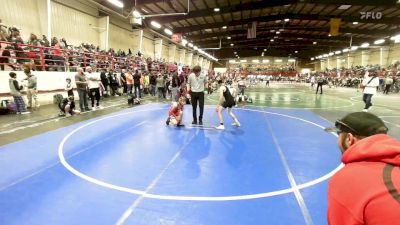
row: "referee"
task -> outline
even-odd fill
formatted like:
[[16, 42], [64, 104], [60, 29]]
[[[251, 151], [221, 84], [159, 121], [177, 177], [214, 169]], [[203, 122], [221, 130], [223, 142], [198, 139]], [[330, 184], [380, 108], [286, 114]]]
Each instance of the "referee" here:
[[[196, 124], [203, 125], [203, 120], [202, 122], [203, 117], [204, 105], [204, 93], [205, 87], [207, 83], [207, 76], [205, 75], [200, 74], [201, 70], [201, 66], [196, 66], [192, 68], [192, 73], [189, 74], [187, 84], [187, 90], [188, 88], [190, 94], [193, 111], [193, 120], [192, 124]], [[200, 111], [199, 120], [197, 120], [197, 103], [199, 102]]]

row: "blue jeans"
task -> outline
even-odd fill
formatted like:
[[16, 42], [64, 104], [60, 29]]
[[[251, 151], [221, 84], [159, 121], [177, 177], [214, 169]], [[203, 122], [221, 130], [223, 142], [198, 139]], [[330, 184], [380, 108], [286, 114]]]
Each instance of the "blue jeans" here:
[[156, 85], [154, 85], [150, 84], [150, 93], [152, 96], [156, 96]]
[[135, 97], [137, 98], [141, 98], [141, 92], [140, 85], [134, 85], [134, 89]]
[[80, 109], [82, 112], [86, 110], [89, 110], [88, 103], [87, 94], [88, 96], [87, 90], [78, 89], [79, 101]]
[[372, 103], [371, 102], [373, 94], [363, 94], [363, 100], [365, 104], [365, 108], [363, 109], [368, 109], [371, 105], [372, 107]]

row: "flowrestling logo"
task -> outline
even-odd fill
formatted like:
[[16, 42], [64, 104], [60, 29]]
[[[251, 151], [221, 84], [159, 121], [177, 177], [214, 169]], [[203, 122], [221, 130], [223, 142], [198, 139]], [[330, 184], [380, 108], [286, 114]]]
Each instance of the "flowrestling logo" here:
[[382, 12], [373, 12], [367, 11], [369, 12], [360, 12], [361, 16], [360, 19], [381, 19], [383, 15]]

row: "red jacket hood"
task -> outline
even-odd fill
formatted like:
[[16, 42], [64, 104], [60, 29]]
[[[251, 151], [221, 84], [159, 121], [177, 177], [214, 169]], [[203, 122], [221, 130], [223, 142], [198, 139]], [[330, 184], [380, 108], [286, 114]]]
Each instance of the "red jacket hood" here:
[[400, 166], [400, 142], [392, 138], [385, 134], [377, 134], [363, 139], [359, 141], [345, 151], [342, 157], [342, 161], [344, 164], [361, 161], [378, 162], [382, 162], [394, 165]]

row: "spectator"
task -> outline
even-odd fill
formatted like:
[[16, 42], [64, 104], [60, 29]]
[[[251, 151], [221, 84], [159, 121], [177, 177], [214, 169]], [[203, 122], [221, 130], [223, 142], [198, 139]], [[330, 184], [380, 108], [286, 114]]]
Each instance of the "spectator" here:
[[385, 88], [383, 92], [383, 94], [388, 94], [390, 91], [390, 89], [393, 83], [393, 78], [392, 80], [391, 76], [388, 75], [385, 79], [384, 84], [385, 84]]
[[23, 88], [23, 86], [19, 85], [18, 81], [16, 79], [16, 73], [12, 72], [10, 72], [9, 75], [10, 76], [9, 83], [10, 91], [12, 96], [13, 96], [15, 104], [16, 104], [17, 114], [28, 114], [31, 112], [26, 111], [25, 104], [20, 92]]
[[7, 30], [7, 26], [3, 24], [1, 18], [0, 20], [0, 41], [6, 41], [8, 38]]
[[13, 47], [7, 46], [2, 52], [0, 59], [0, 64], [1, 70], [5, 70], [5, 67], [6, 65], [10, 67], [14, 70], [16, 70], [16, 67], [10, 62], [11, 58], [10, 59], [11, 55], [10, 49]]
[[368, 76], [362, 81], [362, 85], [360, 86], [364, 89], [363, 92], [363, 100], [365, 104], [365, 106], [363, 110], [364, 112], [368, 112], [371, 109], [372, 105], [372, 96], [377, 92], [377, 88], [379, 85], [379, 79], [377, 78], [377, 74], [375, 69], [370, 69], [368, 72]]
[[108, 89], [109, 84], [109, 81], [106, 74], [106, 70], [104, 69], [102, 69], [100, 76], [102, 85], [104, 86], [104, 91], [103, 96], [107, 97], [109, 93], [108, 94], [109, 88]]
[[122, 71], [120, 75], [120, 83], [123, 88], [122, 94], [123, 93], [127, 93], [127, 86], [126, 79], [125, 75], [126, 71], [125, 69], [122, 69]]
[[118, 81], [117, 76], [111, 69], [108, 74], [108, 77], [110, 84], [111, 91], [111, 95], [114, 96], [120, 95], [118, 91], [119, 84]]
[[62, 54], [60, 43], [58, 42], [57, 38], [53, 38], [52, 43], [53, 49], [53, 54], [52, 59], [54, 60], [55, 68], [56, 71], [65, 71], [64, 65], [65, 67], [64, 58]]
[[75, 76], [75, 80], [79, 97], [80, 110], [81, 112], [88, 111], [90, 110], [88, 106], [87, 98], [88, 94], [87, 90], [88, 86], [87, 80], [82, 68], [78, 68], [78, 72]]
[[164, 98], [164, 99], [166, 98], [165, 93], [164, 86], [165, 88], [165, 80], [161, 73], [160, 73], [156, 79], [156, 85], [158, 93], [158, 98]]
[[128, 71], [125, 76], [126, 80], [127, 88], [127, 92], [128, 94], [132, 94], [133, 81], [133, 77], [130, 71]]
[[26, 74], [27, 78], [24, 79], [27, 80], [27, 92], [28, 104], [28, 108], [32, 108], [32, 97], [34, 101], [34, 103], [33, 107], [36, 109], [40, 107], [40, 105], [37, 98], [37, 77], [32, 74], [30, 69], [25, 67], [24, 72]]
[[73, 88], [71, 83], [71, 79], [70, 78], [66, 78], [66, 86], [65, 90], [67, 91], [67, 96], [74, 96], [73, 92]]
[[200, 112], [199, 119], [199, 125], [203, 125], [203, 120], [202, 122], [203, 117], [204, 105], [204, 92], [205, 86], [207, 83], [207, 77], [199, 72], [201, 72], [201, 67], [196, 65], [193, 69], [193, 73], [189, 74], [187, 83], [187, 87], [190, 92], [191, 101], [193, 110], [193, 120], [192, 124], [197, 124], [197, 103], [199, 103]]
[[42, 35], [42, 39], [41, 44], [45, 47], [50, 47], [50, 45], [49, 41], [45, 35]]
[[328, 223], [331, 225], [369, 225], [373, 224], [386, 225], [392, 225], [400, 222], [400, 142], [390, 137], [386, 134], [388, 129], [380, 118], [370, 113], [364, 112], [355, 112], [347, 115], [343, 118], [336, 121], [335, 128], [326, 130], [338, 132], [338, 145], [342, 153], [342, 162], [346, 165], [334, 175], [329, 183], [328, 192]]
[[156, 84], [157, 76], [153, 73], [152, 73], [149, 78], [150, 92], [151, 96], [155, 96], [156, 94]]
[[139, 74], [138, 70], [136, 70], [134, 75], [133, 76], [133, 82], [135, 97], [137, 98], [141, 98], [141, 94], [140, 85], [141, 74]]
[[[100, 109], [100, 104], [99, 106], [100, 98], [100, 84], [99, 84], [101, 81], [100, 75], [98, 73], [94, 73], [92, 72], [92, 68], [89, 66], [86, 67], [86, 71], [88, 74], [88, 79], [89, 95], [91, 99], [91, 102], [92, 110]], [[96, 108], [95, 105], [95, 99], [96, 101]]]
[[144, 82], [143, 80], [144, 86], [144, 92], [142, 93], [146, 94], [149, 94], [149, 81], [150, 83], [149, 79], [149, 75], [148, 74], [144, 74]]

